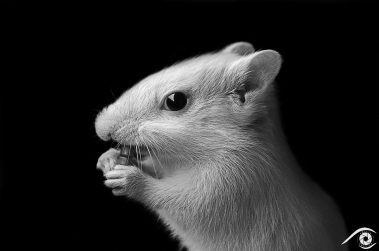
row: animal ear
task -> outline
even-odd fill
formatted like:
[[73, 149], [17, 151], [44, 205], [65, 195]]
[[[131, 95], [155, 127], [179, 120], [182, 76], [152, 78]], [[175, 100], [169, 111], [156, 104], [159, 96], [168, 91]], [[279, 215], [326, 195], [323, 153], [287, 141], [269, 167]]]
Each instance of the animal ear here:
[[230, 70], [232, 71], [231, 74], [235, 76], [242, 76], [243, 81], [239, 82], [233, 92], [234, 93], [239, 95], [241, 101], [244, 101], [246, 96], [248, 92], [255, 91], [264, 90], [268, 85], [272, 83], [279, 72], [281, 66], [282, 60], [280, 55], [278, 52], [271, 50], [263, 50], [254, 53], [250, 55], [245, 56], [239, 59], [232, 63]]
[[222, 50], [222, 52], [231, 53], [237, 54], [242, 56], [250, 54], [254, 52], [255, 51], [253, 46], [249, 43], [245, 42], [238, 42], [231, 44], [226, 47]]

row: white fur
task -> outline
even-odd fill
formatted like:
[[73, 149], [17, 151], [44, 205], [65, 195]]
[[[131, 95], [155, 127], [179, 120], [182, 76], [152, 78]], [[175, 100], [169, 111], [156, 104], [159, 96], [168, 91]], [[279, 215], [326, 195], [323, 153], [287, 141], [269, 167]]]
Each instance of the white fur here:
[[[118, 100], [100, 113], [96, 121], [96, 131], [103, 140], [113, 138], [121, 143], [147, 145], [151, 152], [151, 161], [160, 174], [158, 179], [145, 174], [143, 168], [115, 166], [114, 170], [102, 161], [115, 157], [114, 153], [102, 156], [97, 165], [107, 173], [106, 185], [114, 189], [115, 195], [125, 195], [140, 201], [157, 213], [177, 237], [192, 251], [255, 250], [342, 250], [340, 244], [345, 237], [344, 223], [332, 200], [300, 170], [286, 142], [282, 132], [272, 83], [280, 68], [281, 60], [279, 53], [270, 50], [255, 52], [250, 44], [244, 42], [230, 45], [220, 52], [187, 60], [148, 77], [123, 94]], [[181, 111], [174, 112], [161, 109], [165, 96], [174, 91], [184, 91], [189, 97], [187, 107]], [[241, 102], [241, 95], [235, 90], [242, 90], [246, 102]]]

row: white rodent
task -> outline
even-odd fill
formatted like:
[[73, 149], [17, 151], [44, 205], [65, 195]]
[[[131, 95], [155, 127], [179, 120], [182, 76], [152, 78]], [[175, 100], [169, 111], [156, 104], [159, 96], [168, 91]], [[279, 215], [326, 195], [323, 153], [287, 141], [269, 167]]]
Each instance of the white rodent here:
[[106, 178], [105, 185], [113, 189], [113, 193], [135, 199], [154, 211], [190, 251], [217, 251], [234, 250], [238, 251], [297, 250], [345, 250], [341, 243], [346, 236], [344, 222], [332, 199], [300, 169], [288, 146], [280, 124], [278, 106], [274, 91], [274, 80], [279, 72], [282, 62], [280, 54], [272, 50], [255, 51], [252, 45], [246, 42], [239, 42], [230, 45], [220, 51], [203, 55], [183, 61], [147, 77], [128, 90], [117, 100], [102, 111], [96, 119], [96, 132], [101, 139], [117, 141], [120, 145], [136, 149], [137, 165], [122, 166], [117, 164], [118, 149], [111, 149], [100, 157], [97, 166], [103, 171]]

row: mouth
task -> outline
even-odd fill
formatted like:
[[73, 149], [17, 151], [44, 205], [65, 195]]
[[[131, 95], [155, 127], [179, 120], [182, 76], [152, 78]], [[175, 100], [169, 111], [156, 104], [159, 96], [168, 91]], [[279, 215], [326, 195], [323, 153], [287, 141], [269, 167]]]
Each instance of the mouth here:
[[119, 147], [120, 153], [118, 160], [118, 163], [122, 165], [130, 165], [134, 166], [138, 168], [144, 173], [154, 178], [159, 178], [160, 176], [157, 169], [155, 167], [154, 162], [155, 162], [150, 152], [146, 146], [138, 145], [122, 145]]
[[120, 150], [120, 156], [123, 157], [129, 158], [130, 161], [134, 160], [140, 162], [144, 160], [148, 155], [149, 154], [147, 148], [144, 146], [131, 145], [129, 146], [123, 145], [119, 148]]

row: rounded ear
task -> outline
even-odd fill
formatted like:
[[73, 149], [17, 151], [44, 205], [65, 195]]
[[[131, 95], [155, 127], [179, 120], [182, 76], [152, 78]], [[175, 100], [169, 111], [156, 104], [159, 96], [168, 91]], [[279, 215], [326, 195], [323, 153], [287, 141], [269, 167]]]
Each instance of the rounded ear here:
[[262, 82], [259, 84], [267, 85], [273, 82], [275, 78], [278, 74], [280, 70], [282, 62], [281, 57], [279, 53], [273, 50], [264, 50], [256, 53], [255, 52], [255, 56], [251, 60], [249, 65], [249, 69], [254, 76], [256, 80]]
[[231, 68], [234, 72], [238, 72], [240, 74], [245, 74], [247, 78], [244, 84], [247, 91], [252, 90], [263, 88], [272, 83], [279, 72], [281, 67], [282, 61], [281, 57], [279, 53], [273, 50], [262, 50], [250, 55], [244, 57], [236, 61], [232, 64]]
[[250, 43], [246, 42], [238, 42], [231, 44], [226, 47], [222, 50], [222, 52], [231, 53], [237, 54], [242, 56], [250, 54], [254, 52], [255, 51], [253, 46]]

